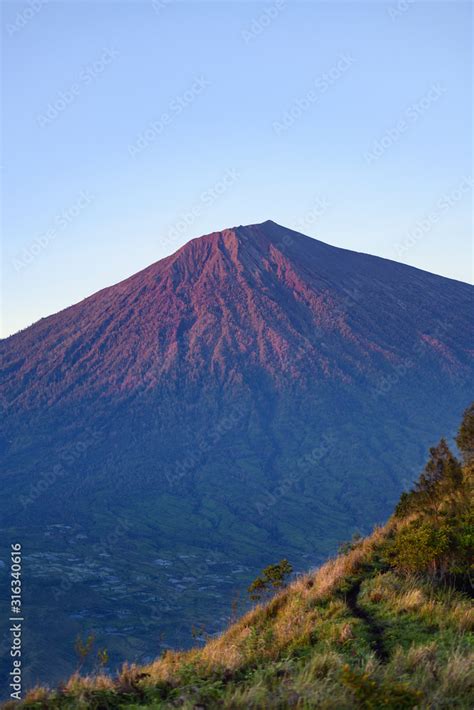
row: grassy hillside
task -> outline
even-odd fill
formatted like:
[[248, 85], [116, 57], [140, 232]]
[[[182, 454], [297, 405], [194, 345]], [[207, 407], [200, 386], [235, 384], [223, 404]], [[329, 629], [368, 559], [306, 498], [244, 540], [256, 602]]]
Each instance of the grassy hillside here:
[[126, 666], [115, 679], [100, 673], [86, 677], [77, 674], [56, 691], [38, 688], [29, 693], [22, 706], [26, 708], [330, 708], [472, 708], [474, 704], [473, 662], [474, 658], [474, 615], [470, 599], [472, 536], [472, 485], [474, 466], [474, 406], [465, 415], [457, 440], [463, 460], [457, 461], [444, 441], [430, 451], [430, 459], [413, 490], [403, 495], [397, 510], [385, 527], [376, 529], [370, 537], [347, 544], [347, 550], [315, 571], [298, 578], [267, 602], [258, 605], [221, 635], [208, 640], [203, 647], [184, 652], [168, 652], [147, 667]]

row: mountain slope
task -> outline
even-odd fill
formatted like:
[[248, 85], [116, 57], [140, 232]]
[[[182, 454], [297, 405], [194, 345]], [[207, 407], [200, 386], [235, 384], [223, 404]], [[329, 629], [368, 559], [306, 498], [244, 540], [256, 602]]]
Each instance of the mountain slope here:
[[368, 378], [382, 368], [402, 366], [406, 357], [426, 347], [427, 357], [447, 372], [460, 373], [468, 367], [471, 346], [459, 338], [473, 294], [468, 286], [389, 261], [334, 248], [270, 222], [218, 232], [190, 242], [172, 256], [54, 316], [48, 317], [2, 343], [4, 401], [9, 405], [53, 403], [92, 393], [111, 395], [156, 388], [164, 379], [195, 381], [209, 375], [222, 382], [247, 382], [252, 371], [262, 370], [279, 382], [288, 378], [306, 381], [314, 377], [350, 383], [361, 377]]
[[300, 577], [265, 604], [260, 604], [220, 635], [187, 652], [166, 652], [161, 658], [143, 667], [125, 665], [115, 678], [105, 674], [86, 676], [76, 673], [58, 692], [37, 688], [28, 694], [24, 707], [63, 708], [78, 707], [139, 708], [321, 708], [342, 710], [353, 708], [471, 708], [474, 698], [472, 663], [474, 656], [474, 610], [467, 594], [472, 566], [472, 488], [474, 469], [474, 404], [465, 413], [457, 440], [464, 466], [453, 456], [443, 441], [430, 451], [430, 459], [412, 492], [403, 495], [395, 513], [384, 527], [376, 529], [369, 537], [344, 546], [350, 550], [332, 559], [317, 570]]
[[459, 411], [468, 404], [473, 383], [471, 310], [473, 289], [467, 285], [378, 258], [331, 247], [270, 222], [202, 236], [143, 271], [0, 342], [2, 418], [0, 428], [1, 481], [11, 495], [1, 511], [6, 540], [22, 539], [30, 582], [25, 592], [30, 621], [28, 646], [31, 651], [24, 675], [31, 680], [65, 677], [75, 663], [70, 640], [87, 625], [98, 639], [105, 638], [114, 663], [129, 657], [142, 661], [157, 651], [150, 634], [161, 638], [161, 647], [192, 644], [191, 626], [202, 622], [214, 632], [226, 624], [231, 591], [242, 589], [268, 559], [289, 556], [298, 570], [319, 563], [356, 529], [363, 531], [388, 516], [402, 489], [415, 477], [427, 447], [443, 432], [453, 432]]

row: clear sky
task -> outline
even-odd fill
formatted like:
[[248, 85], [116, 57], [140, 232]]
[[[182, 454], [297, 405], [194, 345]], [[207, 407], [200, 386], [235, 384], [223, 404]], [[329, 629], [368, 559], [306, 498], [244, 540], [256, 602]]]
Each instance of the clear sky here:
[[307, 2], [276, 0], [268, 3], [161, 0], [124, 2], [30, 0], [2, 3], [3, 77], [3, 285], [3, 336], [13, 332], [135, 272], [170, 253], [191, 238], [221, 228], [271, 219], [335, 245], [383, 256], [464, 281], [472, 280], [471, 226], [471, 4], [467, 2]]

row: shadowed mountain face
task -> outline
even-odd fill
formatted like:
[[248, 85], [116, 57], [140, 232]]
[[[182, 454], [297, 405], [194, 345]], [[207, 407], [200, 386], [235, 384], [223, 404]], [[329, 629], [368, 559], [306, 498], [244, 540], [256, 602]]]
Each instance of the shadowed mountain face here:
[[205, 623], [209, 632], [220, 628], [228, 615], [233, 591], [243, 589], [261, 566], [287, 556], [298, 569], [318, 562], [358, 528], [363, 532], [389, 514], [402, 489], [417, 476], [427, 446], [454, 430], [461, 412], [472, 398], [472, 287], [383, 259], [334, 248], [270, 222], [218, 232], [191, 241], [173, 255], [0, 343], [2, 483], [12, 494], [1, 512], [7, 540], [23, 542], [26, 570], [25, 603], [29, 608], [29, 679], [55, 680], [72, 670], [73, 641], [78, 632], [93, 632], [115, 662], [156, 656], [161, 646], [190, 643], [192, 624]]

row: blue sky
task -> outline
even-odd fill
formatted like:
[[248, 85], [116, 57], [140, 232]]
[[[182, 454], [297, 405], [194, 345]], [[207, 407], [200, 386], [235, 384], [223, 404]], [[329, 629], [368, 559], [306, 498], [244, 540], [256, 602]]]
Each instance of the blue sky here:
[[141, 2], [32, 1], [2, 3], [3, 75], [3, 324], [4, 336], [129, 275], [172, 252], [189, 239], [217, 229], [271, 219], [332, 244], [383, 256], [457, 279], [472, 281], [470, 176], [472, 172], [471, 135], [470, 2], [305, 2], [277, 0], [267, 3], [160, 0]]

